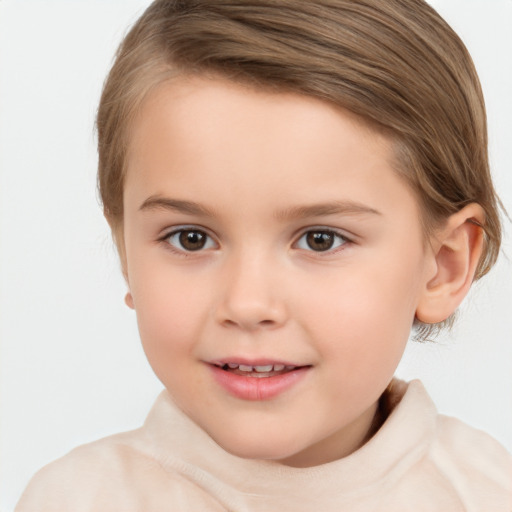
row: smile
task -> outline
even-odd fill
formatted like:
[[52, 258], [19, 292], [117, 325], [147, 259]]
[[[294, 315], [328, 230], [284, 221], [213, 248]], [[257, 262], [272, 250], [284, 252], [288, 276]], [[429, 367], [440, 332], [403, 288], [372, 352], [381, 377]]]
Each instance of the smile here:
[[226, 391], [231, 395], [243, 400], [258, 401], [273, 399], [298, 384], [311, 370], [312, 365], [301, 366], [279, 363], [255, 364], [249, 364], [229, 362], [222, 362], [209, 365], [212, 370], [215, 381]]
[[238, 375], [248, 377], [261, 378], [272, 377], [296, 370], [298, 366], [279, 364], [255, 365], [251, 365], [232, 363], [227, 363], [219, 367], [223, 370]]

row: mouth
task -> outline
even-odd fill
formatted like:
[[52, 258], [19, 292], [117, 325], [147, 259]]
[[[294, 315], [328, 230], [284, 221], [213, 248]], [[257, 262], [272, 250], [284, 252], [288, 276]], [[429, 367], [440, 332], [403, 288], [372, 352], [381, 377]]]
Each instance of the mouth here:
[[295, 365], [281, 361], [259, 360], [260, 361], [223, 360], [210, 363], [212, 374], [216, 383], [231, 395], [239, 399], [251, 401], [263, 401], [275, 399], [284, 393], [292, 390], [311, 373], [312, 365]]
[[239, 376], [257, 378], [266, 378], [279, 376], [308, 367], [306, 366], [298, 366], [279, 363], [271, 364], [267, 364], [253, 365], [228, 362], [230, 363], [214, 363], [214, 366], [226, 372]]
[[232, 358], [209, 362], [215, 382], [231, 395], [239, 399], [253, 401], [262, 401], [274, 399], [295, 387], [311, 373], [312, 365], [297, 365], [284, 361], [264, 359], [255, 360], [239, 359]]

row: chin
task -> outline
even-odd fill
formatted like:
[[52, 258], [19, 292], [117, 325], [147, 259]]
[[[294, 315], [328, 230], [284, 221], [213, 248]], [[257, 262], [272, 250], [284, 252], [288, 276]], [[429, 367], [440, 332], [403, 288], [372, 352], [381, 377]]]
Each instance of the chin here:
[[224, 450], [231, 454], [240, 458], [259, 460], [271, 460], [278, 461], [293, 457], [300, 449], [295, 447], [290, 444], [290, 438], [286, 439], [287, 443], [282, 439], [269, 439], [267, 435], [253, 436], [234, 435], [229, 437], [224, 436], [220, 439], [214, 436], [211, 436]]

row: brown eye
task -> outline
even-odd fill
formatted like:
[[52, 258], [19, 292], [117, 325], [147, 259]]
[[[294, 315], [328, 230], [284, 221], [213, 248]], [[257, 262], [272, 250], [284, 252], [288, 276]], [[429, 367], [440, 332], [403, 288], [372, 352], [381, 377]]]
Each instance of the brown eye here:
[[197, 229], [181, 229], [170, 234], [164, 239], [174, 248], [184, 252], [193, 252], [211, 248], [215, 246], [215, 244], [209, 235], [202, 231]]
[[325, 252], [339, 247], [345, 244], [348, 240], [340, 234], [333, 231], [325, 230], [312, 230], [305, 233], [298, 241], [297, 245], [300, 249], [311, 250], [317, 252]]
[[308, 245], [312, 250], [319, 251], [324, 251], [328, 250], [333, 247], [334, 240], [334, 236], [332, 233], [324, 232], [311, 232], [306, 235], [306, 240]]
[[199, 231], [182, 231], [179, 236], [180, 243], [185, 250], [194, 251], [202, 249], [205, 245], [206, 241], [206, 235]]

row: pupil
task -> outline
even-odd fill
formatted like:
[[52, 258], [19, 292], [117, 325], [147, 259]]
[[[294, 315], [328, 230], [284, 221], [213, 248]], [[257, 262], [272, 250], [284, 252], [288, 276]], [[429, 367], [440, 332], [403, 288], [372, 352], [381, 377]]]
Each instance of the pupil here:
[[330, 249], [333, 245], [334, 241], [334, 237], [331, 233], [325, 232], [310, 232], [307, 236], [307, 243], [310, 248], [317, 251], [325, 251]]
[[180, 242], [183, 247], [188, 250], [193, 251], [199, 250], [203, 248], [206, 242], [206, 238], [205, 234], [198, 231], [182, 231], [180, 235]]

